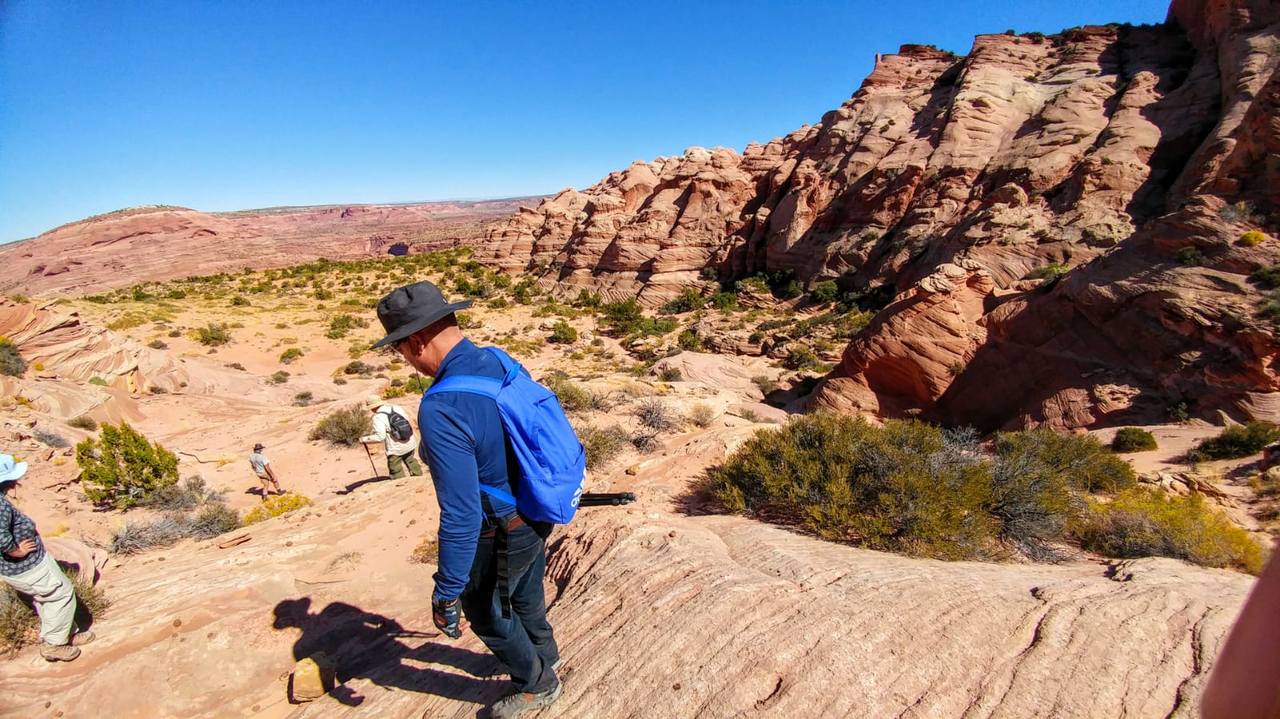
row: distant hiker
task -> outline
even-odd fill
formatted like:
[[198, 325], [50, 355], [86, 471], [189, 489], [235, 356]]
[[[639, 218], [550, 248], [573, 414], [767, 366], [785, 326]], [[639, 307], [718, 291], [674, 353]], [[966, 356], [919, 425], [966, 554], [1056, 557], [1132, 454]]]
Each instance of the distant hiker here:
[[421, 453], [430, 468], [441, 512], [438, 535], [439, 557], [432, 602], [434, 624], [448, 636], [457, 639], [462, 633], [462, 613], [491, 652], [505, 664], [517, 691], [491, 706], [492, 716], [505, 719], [550, 705], [560, 696], [561, 684], [556, 672], [560, 656], [546, 613], [543, 585], [546, 559], [545, 540], [551, 525], [524, 519], [515, 509], [512, 480], [520, 477], [520, 469], [496, 400], [475, 388], [448, 390], [449, 384], [497, 384], [519, 365], [503, 366], [512, 360], [478, 347], [461, 334], [454, 313], [471, 305], [469, 301], [448, 304], [435, 284], [421, 282], [394, 290], [377, 304], [377, 316], [388, 334], [373, 346], [393, 345], [416, 370], [434, 378], [433, 388], [424, 396], [417, 415], [423, 436]]
[[262, 484], [262, 494], [264, 501], [271, 492], [267, 484], [273, 485], [276, 494], [284, 494], [268, 458], [262, 452], [265, 446], [258, 442], [253, 446], [253, 451], [249, 457], [249, 462], [254, 472]]
[[83, 631], [72, 634], [77, 603], [74, 587], [52, 556], [47, 554], [33, 521], [11, 504], [9, 498], [28, 469], [27, 463], [17, 461], [11, 456], [0, 453], [0, 579], [20, 593], [30, 596], [40, 619], [41, 655], [48, 661], [72, 661], [81, 654], [79, 647], [95, 639], [93, 631]]
[[404, 477], [407, 469], [412, 476], [422, 476], [423, 470], [415, 454], [418, 447], [418, 439], [413, 430], [409, 415], [402, 409], [376, 396], [369, 396], [365, 403], [366, 408], [372, 412], [372, 433], [360, 438], [359, 442], [367, 445], [379, 443], [384, 445], [390, 478], [396, 479]]

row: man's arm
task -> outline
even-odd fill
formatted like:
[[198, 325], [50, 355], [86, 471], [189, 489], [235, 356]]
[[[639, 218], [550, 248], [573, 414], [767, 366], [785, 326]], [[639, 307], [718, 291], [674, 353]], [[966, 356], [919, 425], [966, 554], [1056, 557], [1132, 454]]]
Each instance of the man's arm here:
[[364, 444], [373, 443], [385, 443], [389, 427], [389, 421], [383, 413], [379, 412], [373, 415], [372, 422], [372, 433], [361, 438], [357, 441]]
[[419, 410], [419, 426], [424, 438], [420, 451], [429, 466], [441, 512], [438, 536], [439, 566], [435, 576], [434, 600], [449, 601], [459, 597], [468, 583], [483, 515], [479, 494], [479, 482], [474, 439], [466, 426], [449, 406], [437, 401], [422, 401]]

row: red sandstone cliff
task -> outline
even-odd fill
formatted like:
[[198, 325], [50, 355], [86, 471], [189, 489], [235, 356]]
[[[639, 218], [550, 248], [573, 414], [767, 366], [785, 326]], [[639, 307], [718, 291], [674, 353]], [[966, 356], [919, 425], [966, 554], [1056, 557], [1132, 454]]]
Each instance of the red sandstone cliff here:
[[[744, 151], [692, 148], [682, 156], [637, 163], [583, 191], [566, 190], [489, 231], [479, 257], [513, 270], [539, 269], [562, 288], [593, 287], [613, 298], [634, 295], [653, 305], [691, 284], [707, 286], [760, 271], [793, 271], [806, 283], [833, 278], [845, 289], [887, 288], [898, 296], [849, 347], [839, 370], [813, 397], [816, 406], [924, 416], [988, 427], [1045, 423], [1062, 428], [1156, 419], [1181, 403], [1200, 415], [1222, 408], [1238, 416], [1279, 418], [1276, 330], [1256, 314], [1262, 294], [1245, 280], [1250, 272], [1280, 260], [1280, 239], [1248, 247], [1238, 241], [1247, 230], [1271, 231], [1270, 218], [1280, 199], [1278, 148], [1280, 6], [1260, 0], [1178, 0], [1165, 25], [1086, 27], [1051, 36], [980, 35], [965, 58], [914, 45], [882, 59], [851, 99], [813, 126]], [[1029, 271], [1054, 262], [1071, 270], [1057, 283], [1022, 280]], [[1222, 210], [1243, 201], [1245, 211]]]

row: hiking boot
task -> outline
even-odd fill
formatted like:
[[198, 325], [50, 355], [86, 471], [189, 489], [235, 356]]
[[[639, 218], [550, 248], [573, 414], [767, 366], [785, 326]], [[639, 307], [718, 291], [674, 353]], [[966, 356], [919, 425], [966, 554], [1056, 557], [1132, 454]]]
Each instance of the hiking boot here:
[[47, 643], [43, 643], [40, 650], [41, 656], [49, 662], [64, 661], [70, 662], [75, 659], [81, 654], [81, 650], [69, 644], [61, 645], [52, 645]]
[[490, 709], [490, 716], [494, 719], [513, 719], [526, 713], [538, 710], [549, 706], [557, 700], [561, 693], [562, 684], [558, 682], [553, 688], [541, 693], [536, 693], [521, 692], [507, 696], [495, 703]]
[[90, 630], [76, 632], [71, 638], [70, 644], [73, 646], [81, 646], [92, 642], [96, 637], [95, 633]]

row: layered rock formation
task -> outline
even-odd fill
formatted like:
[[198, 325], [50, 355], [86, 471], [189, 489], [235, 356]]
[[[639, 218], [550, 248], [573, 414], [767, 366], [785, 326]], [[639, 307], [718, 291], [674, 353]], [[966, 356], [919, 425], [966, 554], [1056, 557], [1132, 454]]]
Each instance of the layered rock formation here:
[[118, 211], [61, 226], [32, 239], [0, 247], [0, 293], [47, 294], [61, 292], [89, 293], [126, 286], [135, 282], [294, 264], [319, 258], [346, 259], [453, 247], [481, 236], [485, 223], [510, 215], [526, 197], [506, 200], [385, 205], [354, 205], [274, 208], [224, 213], [207, 213], [179, 207], [151, 206]]
[[[1165, 25], [1087, 27], [1052, 36], [981, 35], [965, 58], [915, 45], [883, 58], [853, 97], [818, 124], [743, 151], [693, 148], [680, 157], [637, 163], [583, 191], [566, 190], [489, 231], [479, 257], [515, 271], [537, 270], [560, 288], [592, 287], [612, 298], [635, 296], [656, 305], [690, 284], [707, 287], [756, 272], [791, 272], [807, 283], [832, 278], [847, 290], [885, 289], [898, 297], [849, 349], [838, 373], [815, 397], [818, 406], [918, 414], [987, 427], [1045, 424], [1063, 428], [1155, 419], [1182, 403], [1193, 413], [1276, 418], [1276, 344], [1271, 326], [1254, 315], [1261, 295], [1244, 280], [1249, 272], [1278, 260], [1274, 237], [1252, 247], [1237, 241], [1246, 230], [1266, 230], [1276, 201], [1276, 66], [1280, 9], [1264, 0], [1177, 1]], [[1026, 274], [1070, 270], [1062, 282], [1024, 282]]]

